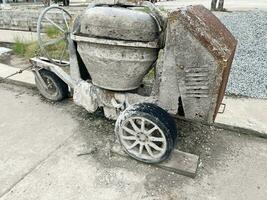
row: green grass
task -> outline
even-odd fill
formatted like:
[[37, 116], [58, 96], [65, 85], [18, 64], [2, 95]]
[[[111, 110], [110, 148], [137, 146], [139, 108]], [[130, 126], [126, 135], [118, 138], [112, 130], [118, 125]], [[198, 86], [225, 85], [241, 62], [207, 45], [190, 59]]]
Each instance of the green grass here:
[[[15, 54], [23, 57], [28, 58], [34, 57], [40, 54], [40, 50], [39, 45], [37, 41], [26, 41], [20, 38], [16, 38], [15, 41], [16, 42], [12, 45], [12, 49]], [[63, 48], [64, 48], [65, 42], [61, 41], [57, 43], [52, 45], [47, 45], [46, 50], [51, 57], [57, 59], [61, 57], [61, 53]], [[48, 41], [52, 39], [55, 39], [63, 36], [60, 30], [53, 26], [47, 26], [45, 27], [44, 28], [44, 32]], [[63, 56], [63, 59], [68, 60], [68, 56], [66, 52]], [[43, 56], [47, 56], [42, 54], [41, 54]]]
[[20, 38], [16, 38], [15, 41], [16, 42], [12, 45], [12, 49], [15, 54], [24, 57], [29, 58], [33, 57], [37, 54], [39, 49], [38, 45], [36, 41], [25, 41]]
[[22, 55], [24, 54], [26, 50], [26, 46], [25, 43], [18, 38], [17, 39], [16, 37], [15, 42], [12, 46], [13, 51], [15, 54]]
[[46, 33], [47, 37], [50, 38], [55, 38], [61, 35], [62, 35], [62, 34], [59, 29], [58, 29], [54, 26], [45, 26], [44, 29], [44, 33]]

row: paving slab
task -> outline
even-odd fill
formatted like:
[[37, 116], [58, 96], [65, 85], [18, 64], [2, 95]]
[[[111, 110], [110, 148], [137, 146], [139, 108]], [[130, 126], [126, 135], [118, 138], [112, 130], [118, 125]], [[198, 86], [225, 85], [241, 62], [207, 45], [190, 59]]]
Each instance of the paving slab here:
[[216, 119], [215, 122], [218, 123], [227, 125], [237, 127], [253, 130], [258, 132], [267, 136], [267, 99], [260, 99], [248, 98], [234, 97], [226, 96], [223, 101], [226, 105], [225, 110], [223, 114], [218, 114]]
[[41, 162], [45, 159], [69, 137], [73, 134], [73, 130], [76, 128], [77, 124], [70, 116], [65, 114], [64, 111], [56, 109], [51, 105], [44, 103], [40, 103], [40, 96], [34, 96], [19, 88], [14, 90], [8, 87], [4, 88], [2, 83], [0, 83], [0, 146], [0, 197], [11, 189], [16, 183], [20, 181], [36, 167]]

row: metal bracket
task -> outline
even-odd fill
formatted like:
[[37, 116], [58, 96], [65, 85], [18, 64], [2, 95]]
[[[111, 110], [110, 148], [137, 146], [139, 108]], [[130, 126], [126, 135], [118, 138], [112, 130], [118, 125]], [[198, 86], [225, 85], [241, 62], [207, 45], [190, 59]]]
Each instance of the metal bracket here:
[[5, 80], [11, 77], [24, 72], [26, 70], [32, 68], [31, 64], [30, 66], [28, 66], [15, 72], [16, 73], [13, 73], [3, 78], [2, 80]]
[[[225, 103], [221, 103], [220, 106], [218, 113], [221, 114], [223, 114], [225, 110], [226, 106], [226, 104]], [[221, 108], [222, 106], [222, 110], [220, 110]]]

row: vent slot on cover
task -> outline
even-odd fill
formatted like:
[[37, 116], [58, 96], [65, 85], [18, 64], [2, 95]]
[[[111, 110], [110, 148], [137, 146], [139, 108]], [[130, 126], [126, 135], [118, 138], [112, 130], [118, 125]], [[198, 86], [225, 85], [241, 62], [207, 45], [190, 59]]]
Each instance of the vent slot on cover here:
[[209, 70], [206, 66], [205, 68], [186, 68], [185, 73], [185, 78], [186, 96], [189, 97], [194, 97], [198, 98], [205, 97], [203, 98], [208, 97], [209, 91]]

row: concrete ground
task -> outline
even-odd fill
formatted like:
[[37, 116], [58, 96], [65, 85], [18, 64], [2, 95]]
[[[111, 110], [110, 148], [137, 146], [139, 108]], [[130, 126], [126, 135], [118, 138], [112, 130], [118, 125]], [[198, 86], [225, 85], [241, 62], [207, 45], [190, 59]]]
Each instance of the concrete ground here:
[[266, 200], [267, 190], [267, 140], [198, 124], [193, 124], [182, 122], [178, 122], [181, 132], [177, 146], [181, 150], [200, 155], [201, 161], [197, 176], [195, 179], [168, 172], [149, 165], [142, 164], [131, 159], [112, 154], [110, 150], [114, 140], [113, 132], [114, 122], [106, 120], [100, 111], [94, 114], [89, 114], [83, 109], [74, 105], [70, 99], [55, 104], [45, 101], [36, 91], [17, 86], [0, 83], [0, 90], [0, 153], [0, 200], [42, 199], [49, 200], [87, 199], [102, 200], [110, 199], [175, 200], [179, 199], [202, 200], [212, 199], [227, 200], [232, 199], [243, 200]]

